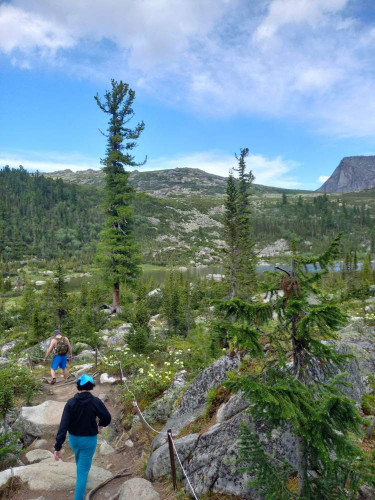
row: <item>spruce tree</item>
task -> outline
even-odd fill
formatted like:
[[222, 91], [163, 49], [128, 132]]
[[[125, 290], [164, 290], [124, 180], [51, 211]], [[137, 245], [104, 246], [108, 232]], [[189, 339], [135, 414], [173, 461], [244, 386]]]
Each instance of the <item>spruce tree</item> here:
[[226, 243], [226, 246], [223, 251], [224, 253], [224, 265], [226, 278], [231, 290], [231, 298], [234, 298], [237, 294], [237, 275], [239, 250], [238, 245], [238, 226], [237, 222], [238, 214], [238, 192], [235, 179], [231, 170], [227, 182], [225, 207], [224, 220], [224, 239]]
[[226, 278], [230, 288], [230, 294], [231, 298], [238, 296], [249, 298], [256, 288], [256, 256], [254, 250], [254, 242], [250, 203], [250, 188], [254, 178], [252, 172], [246, 173], [246, 160], [249, 150], [246, 148], [240, 150], [240, 155], [234, 155], [238, 161], [238, 182], [234, 178], [231, 170], [227, 182], [224, 221], [224, 239], [226, 243], [226, 247], [224, 250], [224, 264], [226, 272]]
[[25, 286], [21, 301], [21, 310], [22, 318], [25, 323], [29, 325], [31, 321], [36, 301], [36, 295], [33, 284], [27, 281]]
[[184, 277], [182, 273], [171, 272], [166, 275], [163, 291], [163, 298], [162, 309], [167, 321], [169, 331], [175, 335], [180, 334], [186, 335], [188, 333], [191, 326], [191, 295], [189, 282]]
[[31, 329], [32, 337], [35, 342], [39, 342], [44, 338], [46, 331], [45, 323], [44, 319], [45, 319], [43, 314], [38, 303], [34, 305], [32, 314], [31, 323]]
[[238, 167], [237, 167], [239, 188], [238, 186], [238, 214], [237, 218], [238, 230], [238, 261], [237, 279], [239, 296], [249, 298], [256, 288], [256, 255], [254, 249], [255, 244], [253, 232], [250, 203], [250, 190], [254, 177], [251, 171], [246, 173], [246, 158], [249, 152], [248, 148], [240, 149], [240, 155], [235, 155], [238, 162]]
[[55, 312], [57, 317], [58, 327], [61, 331], [66, 330], [66, 323], [68, 311], [68, 297], [65, 280], [66, 275], [65, 271], [61, 262], [58, 262], [56, 268], [54, 275], [54, 282], [52, 288], [52, 299]]
[[112, 78], [111, 83], [112, 88], [105, 93], [103, 101], [96, 95], [95, 100], [102, 111], [109, 115], [106, 155], [101, 161], [105, 175], [105, 197], [103, 207], [105, 218], [104, 228], [100, 235], [100, 242], [98, 246], [97, 259], [104, 276], [113, 288], [113, 312], [120, 312], [120, 283], [132, 281], [140, 273], [140, 254], [133, 235], [132, 204], [134, 191], [129, 182], [129, 173], [125, 168], [139, 166], [131, 152], [136, 146], [137, 140], [145, 127], [143, 121], [139, 123], [133, 128], [127, 128], [127, 124], [134, 116], [132, 105], [136, 94], [127, 83], [114, 81]]
[[[250, 356], [262, 358], [262, 369], [256, 373], [246, 372], [231, 376], [227, 385], [235, 390], [241, 390], [251, 403], [249, 412], [254, 420], [265, 422], [270, 431], [275, 428], [292, 430], [296, 438], [296, 464], [274, 457], [263, 445], [250, 427], [243, 426], [240, 442], [240, 457], [244, 470], [256, 476], [252, 484], [258, 487], [267, 500], [281, 500], [295, 498], [308, 500], [354, 499], [362, 481], [371, 477], [371, 467], [361, 449], [356, 445], [354, 436], [361, 433], [361, 420], [354, 402], [343, 393], [340, 387], [345, 385], [340, 369], [348, 356], [338, 354], [330, 341], [335, 338], [336, 331], [346, 323], [346, 317], [336, 303], [323, 296], [319, 285], [329, 266], [338, 255], [339, 236], [324, 254], [306, 259], [298, 255], [293, 256], [291, 269], [284, 271], [280, 285], [269, 293], [275, 292], [281, 288], [285, 295], [267, 303], [248, 303], [238, 298], [220, 303], [218, 308], [233, 320], [228, 325], [228, 335], [237, 346], [247, 350]], [[298, 493], [289, 490], [287, 480], [293, 473], [298, 475]], [[279, 324], [272, 330], [267, 323], [276, 311]], [[316, 266], [321, 270], [313, 274], [307, 272], [307, 265]], [[312, 305], [311, 293], [320, 299], [320, 305]], [[263, 347], [266, 342], [271, 347], [265, 357]]]
[[367, 291], [368, 291], [368, 287], [371, 285], [373, 277], [372, 275], [371, 256], [369, 253], [364, 259], [362, 267], [360, 273], [360, 277], [363, 284], [367, 287]]

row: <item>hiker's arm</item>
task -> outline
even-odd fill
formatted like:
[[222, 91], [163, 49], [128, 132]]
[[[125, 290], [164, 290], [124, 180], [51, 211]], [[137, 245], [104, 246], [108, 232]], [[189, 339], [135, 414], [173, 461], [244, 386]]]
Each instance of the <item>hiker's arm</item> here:
[[65, 339], [67, 343], [68, 347], [69, 359], [72, 359], [72, 348], [68, 338], [66, 336]]
[[50, 346], [49, 347], [46, 352], [45, 359], [44, 357], [45, 361], [47, 359], [49, 355], [52, 351], [56, 343], [56, 341], [54, 338], [51, 342]]
[[55, 451], [59, 452], [60, 451], [65, 440], [69, 425], [70, 421], [70, 411], [69, 402], [65, 405], [64, 409], [59, 427], [58, 431], [56, 435]]
[[105, 427], [109, 425], [111, 421], [111, 415], [102, 401], [98, 399], [96, 404], [97, 416], [99, 417], [99, 421], [98, 426], [101, 427]]

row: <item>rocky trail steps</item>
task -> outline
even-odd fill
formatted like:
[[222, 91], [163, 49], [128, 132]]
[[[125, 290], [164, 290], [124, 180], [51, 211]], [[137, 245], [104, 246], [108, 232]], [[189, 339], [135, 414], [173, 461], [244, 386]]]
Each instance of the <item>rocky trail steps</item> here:
[[[70, 500], [74, 497], [75, 474], [74, 454], [66, 441], [63, 448], [61, 462], [56, 462], [53, 457], [54, 439], [65, 403], [70, 398], [76, 393], [75, 383], [66, 384], [58, 382], [55, 386], [44, 385], [37, 405], [30, 407], [23, 407], [15, 425], [29, 437], [30, 444], [21, 455], [21, 459], [25, 466], [13, 467], [13, 480], [11, 476], [11, 468], [0, 473], [0, 498], [11, 498], [15, 500]], [[91, 496], [92, 500], [124, 499], [151, 500], [171, 500], [176, 497], [170, 484], [158, 482], [151, 483], [142, 478], [149, 449], [149, 445], [142, 434], [129, 436], [122, 430], [120, 410], [116, 403], [116, 387], [109, 384], [100, 384], [98, 380], [93, 393], [104, 401], [112, 416], [112, 421], [109, 427], [102, 430], [98, 437], [98, 446], [93, 461], [93, 466], [90, 472], [87, 493], [104, 481], [109, 479], [125, 469], [126, 475], [112, 480]], [[13, 482], [13, 492], [2, 493], [1, 488], [7, 482]]]

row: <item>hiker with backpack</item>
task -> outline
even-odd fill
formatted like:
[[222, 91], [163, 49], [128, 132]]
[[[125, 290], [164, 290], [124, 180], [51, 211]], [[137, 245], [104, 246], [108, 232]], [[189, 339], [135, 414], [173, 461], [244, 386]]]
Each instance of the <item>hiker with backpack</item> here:
[[45, 356], [44, 361], [46, 361], [50, 353], [54, 350], [54, 356], [52, 360], [51, 367], [51, 378], [52, 376], [51, 384], [56, 384], [56, 371], [59, 367], [63, 370], [64, 378], [67, 379], [68, 377], [67, 363], [72, 359], [72, 349], [69, 341], [67, 337], [63, 337], [60, 330], [53, 331], [54, 337], [51, 342]]

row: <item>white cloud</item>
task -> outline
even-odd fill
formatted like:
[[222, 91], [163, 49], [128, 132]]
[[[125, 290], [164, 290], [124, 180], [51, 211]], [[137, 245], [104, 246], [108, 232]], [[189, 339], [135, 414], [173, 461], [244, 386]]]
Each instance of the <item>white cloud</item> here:
[[315, 26], [319, 23], [324, 22], [324, 16], [331, 13], [335, 13], [342, 10], [349, 0], [273, 0], [268, 7], [268, 12], [265, 18], [255, 31], [254, 38], [259, 41], [270, 38], [276, 34], [279, 29], [286, 25], [305, 23]]
[[325, 183], [330, 177], [331, 176], [320, 175], [322, 176], [319, 176], [317, 181], [321, 184]]
[[8, 4], [2, 4], [0, 7], [0, 50], [5, 53], [9, 54], [16, 50], [27, 53], [31, 51], [39, 51], [41, 56], [53, 55], [59, 49], [72, 47], [74, 41], [71, 35], [62, 27], [38, 14], [26, 11]]
[[[115, 44], [110, 49], [116, 60], [124, 65], [125, 61], [131, 68], [143, 71], [165, 64], [170, 65], [189, 48], [191, 38], [198, 45], [213, 27], [225, 8], [229, 7], [230, 0], [108, 0], [104, 2], [100, 0], [66, 0], [59, 2], [52, 0], [15, 0], [11, 2], [18, 7], [11, 21], [11, 28], [15, 33], [15, 37], [22, 40], [22, 29], [20, 24], [27, 15], [29, 30], [39, 32], [34, 38], [34, 44], [36, 48], [44, 34], [44, 29], [39, 27], [42, 18], [49, 27], [49, 32], [55, 38], [65, 40], [67, 36], [71, 46], [86, 42], [100, 43], [107, 40]], [[11, 5], [4, 5], [3, 10], [5, 18], [8, 10], [14, 11]], [[62, 35], [62, 26], [65, 36], [57, 37], [57, 33]], [[22, 42], [18, 48], [23, 49]], [[234, 0], [233, 5], [238, 1]]]
[[46, 61], [72, 73], [89, 78], [121, 78], [169, 103], [198, 113], [217, 115], [245, 114], [293, 118], [324, 133], [345, 136], [373, 136], [375, 132], [374, 94], [375, 90], [375, 26], [370, 17], [360, 16], [361, 4], [343, 0], [253, 0], [117, 0], [63, 0], [13, 0], [0, 6], [0, 51], [8, 54], [13, 64], [26, 68], [38, 67]]
[[31, 151], [22, 151], [11, 153], [0, 152], [0, 166], [8, 165], [13, 168], [22, 165], [26, 170], [45, 172], [51, 172], [68, 169], [75, 171], [91, 169], [100, 169], [99, 161], [95, 159], [85, 157], [79, 154], [64, 154], [53, 152], [48, 153]]
[[[97, 170], [101, 167], [96, 159], [88, 158], [78, 154], [63, 154], [55, 152], [43, 153], [32, 151], [21, 151], [13, 153], [0, 153], [0, 166], [8, 165], [13, 168], [21, 165], [28, 170], [46, 172], [69, 169], [75, 172], [90, 169]], [[162, 157], [149, 160], [144, 167], [140, 167], [140, 171], [147, 171], [180, 168], [182, 167], [197, 168], [206, 172], [226, 177], [231, 169], [237, 167], [237, 161], [234, 156], [218, 151], [208, 151], [170, 157]], [[248, 169], [252, 170], [255, 176], [255, 183], [286, 188], [296, 188], [301, 187], [301, 183], [296, 180], [291, 174], [292, 170], [299, 165], [295, 162], [286, 160], [280, 157], [271, 159], [261, 155], [250, 154], [246, 161]]]

